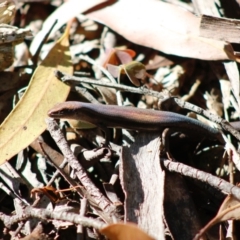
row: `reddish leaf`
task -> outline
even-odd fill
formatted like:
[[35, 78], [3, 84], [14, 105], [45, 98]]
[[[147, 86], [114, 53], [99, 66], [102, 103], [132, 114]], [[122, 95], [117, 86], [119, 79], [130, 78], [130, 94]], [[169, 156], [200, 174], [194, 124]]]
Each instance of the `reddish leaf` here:
[[109, 64], [118, 66], [119, 65], [128, 63], [132, 61], [133, 57], [135, 57], [136, 53], [133, 50], [129, 49], [122, 50], [118, 49], [111, 49], [107, 54], [107, 58], [104, 63], [103, 65], [106, 69], [108, 63]]

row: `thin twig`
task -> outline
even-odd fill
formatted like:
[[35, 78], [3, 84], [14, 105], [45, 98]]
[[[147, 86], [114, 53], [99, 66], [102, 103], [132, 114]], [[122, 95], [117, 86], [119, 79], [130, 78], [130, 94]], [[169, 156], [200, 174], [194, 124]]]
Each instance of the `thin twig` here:
[[69, 81], [74, 81], [80, 83], [94, 84], [95, 85], [107, 87], [112, 88], [126, 92], [130, 92], [138, 94], [149, 95], [160, 99], [161, 100], [169, 99], [171, 97], [169, 92], [165, 91], [161, 92], [153, 91], [144, 87], [139, 88], [131, 87], [125, 85], [114, 83], [108, 83], [97, 80], [89, 79], [91, 78], [79, 77], [71, 76], [63, 73], [59, 71], [55, 71], [55, 76], [60, 79], [64, 82]]
[[[59, 175], [61, 174], [60, 170], [57, 170], [49, 181], [47, 185], [47, 186], [51, 186], [54, 181], [58, 176]], [[61, 169], [62, 169], [66, 166], [68, 162], [67, 159], [64, 158], [64, 159], [60, 166], [58, 167]]]
[[13, 240], [20, 232], [24, 226], [24, 224], [27, 222], [25, 221], [21, 221], [18, 225], [18, 227], [12, 235]]
[[64, 211], [59, 212], [55, 211], [51, 211], [44, 209], [34, 208], [29, 206], [25, 208], [21, 214], [12, 216], [5, 215], [5, 214], [0, 212], [0, 220], [3, 221], [4, 225], [9, 228], [14, 224], [20, 222], [20, 221], [24, 221], [32, 217], [38, 218], [44, 220], [49, 220], [49, 219], [66, 221], [70, 222], [74, 224], [80, 224], [86, 227], [92, 227], [96, 229], [100, 229], [106, 226], [106, 224], [98, 220], [92, 218], [88, 218], [83, 216], [78, 215], [80, 214], [71, 213]]
[[[80, 210], [79, 215], [84, 217], [86, 214], [87, 210], [87, 206], [88, 202], [86, 198], [82, 198], [84, 199], [81, 199], [81, 203], [80, 206], [81, 206]], [[77, 234], [82, 234], [83, 236], [84, 237], [86, 233], [86, 232], [83, 225], [78, 225], [77, 228]]]
[[[52, 119], [49, 118], [45, 121], [47, 122], [48, 130], [66, 159], [67, 159], [69, 164], [74, 171], [75, 169], [75, 173], [77, 177], [85, 188], [87, 192], [89, 199], [90, 202], [94, 201], [99, 208], [105, 213], [103, 217], [104, 217], [106, 221], [111, 222], [112, 217], [110, 216], [115, 214], [116, 212], [116, 208], [100, 191], [94, 184], [88, 176], [86, 172], [74, 155], [69, 146], [67, 142], [56, 121]], [[117, 214], [115, 217], [119, 218], [118, 217]]]
[[212, 186], [221, 191], [225, 194], [229, 194], [233, 195], [236, 199], [240, 200], [240, 188], [222, 179], [211, 174], [205, 172], [186, 165], [185, 164], [164, 159], [162, 162], [166, 169], [172, 172], [177, 172], [181, 174], [182, 175], [190, 177], [207, 183]]

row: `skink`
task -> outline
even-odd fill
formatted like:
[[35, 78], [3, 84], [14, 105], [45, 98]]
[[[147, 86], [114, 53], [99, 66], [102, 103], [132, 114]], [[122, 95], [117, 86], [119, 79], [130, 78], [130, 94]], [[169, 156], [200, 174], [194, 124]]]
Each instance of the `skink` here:
[[105, 131], [107, 127], [108, 128], [122, 128], [136, 130], [151, 131], [155, 131], [163, 129], [165, 127], [176, 128], [180, 132], [191, 133], [195, 135], [199, 135], [213, 139], [217, 139], [221, 142], [223, 142], [221, 132], [199, 121], [176, 113], [164, 111], [157, 111], [153, 110], [143, 109], [132, 107], [124, 107], [113, 105], [105, 105], [70, 101], [57, 104], [48, 112], [48, 116], [54, 118], [61, 119], [59, 118], [80, 120], [86, 122], [93, 124], [101, 128]]

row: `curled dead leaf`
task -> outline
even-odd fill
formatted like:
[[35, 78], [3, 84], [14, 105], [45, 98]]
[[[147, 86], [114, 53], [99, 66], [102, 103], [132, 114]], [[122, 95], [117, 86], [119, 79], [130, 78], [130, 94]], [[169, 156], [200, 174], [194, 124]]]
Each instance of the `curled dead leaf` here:
[[100, 232], [101, 233], [106, 236], [111, 240], [153, 240], [155, 239], [149, 236], [149, 235], [139, 228], [138, 228], [136, 224], [130, 223], [125, 224], [121, 223], [116, 223], [118, 224], [113, 224], [109, 225], [106, 227], [101, 229]]
[[126, 74], [131, 82], [136, 86], [140, 86], [142, 81], [143, 83], [147, 75], [148, 76], [149, 76], [147, 72], [146, 73], [146, 69], [145, 65], [139, 62], [135, 61], [132, 61], [129, 63], [118, 66], [113, 65], [111, 64], [107, 64], [107, 68], [110, 73], [115, 77], [120, 77], [120, 74]]
[[135, 57], [136, 54], [135, 51], [134, 51], [130, 49], [125, 49], [123, 50], [114, 48], [114, 49], [109, 50], [108, 54], [107, 52], [107, 57], [103, 65], [103, 67], [107, 68], [107, 64], [110, 64], [118, 66], [119, 65], [128, 63], [132, 61], [133, 57]]

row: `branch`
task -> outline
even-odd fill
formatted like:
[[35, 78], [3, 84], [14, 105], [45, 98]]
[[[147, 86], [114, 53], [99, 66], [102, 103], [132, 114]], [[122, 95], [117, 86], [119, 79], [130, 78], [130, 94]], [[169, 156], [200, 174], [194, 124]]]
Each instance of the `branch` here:
[[75, 169], [75, 173], [77, 177], [85, 188], [87, 192], [87, 193], [86, 197], [89, 198], [90, 204], [94, 199], [94, 201], [99, 208], [103, 211], [105, 216], [101, 216], [108, 222], [112, 222], [112, 217], [110, 216], [114, 213], [115, 217], [119, 218], [116, 213], [116, 208], [100, 191], [94, 184], [88, 176], [85, 170], [81, 165], [74, 155], [69, 146], [64, 136], [55, 120], [48, 118], [46, 121], [48, 126], [48, 130], [66, 159], [67, 159], [69, 164], [74, 171]]
[[205, 172], [186, 165], [178, 162], [175, 162], [165, 159], [162, 162], [166, 169], [172, 172], [176, 172], [181, 174], [182, 175], [190, 177], [207, 183], [212, 186], [221, 191], [225, 194], [229, 194], [233, 195], [236, 199], [240, 200], [240, 188], [222, 179], [211, 174]]
[[100, 229], [107, 226], [106, 224], [98, 220], [92, 218], [88, 218], [83, 216], [78, 215], [80, 214], [70, 213], [65, 211], [59, 212], [50, 211], [45, 209], [41, 209], [35, 208], [28, 206], [23, 211], [21, 215], [10, 216], [3, 214], [5, 213], [0, 213], [0, 220], [3, 221], [4, 225], [9, 228], [14, 224], [28, 219], [32, 217], [38, 218], [42, 220], [59, 220], [66, 221], [70, 222], [74, 224], [78, 224], [82, 225], [86, 227], [92, 227], [96, 229]]

